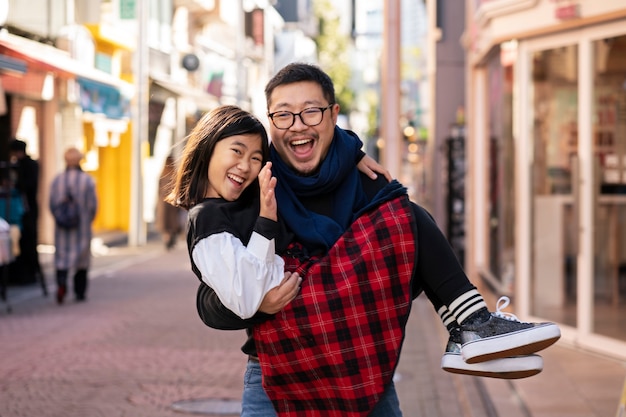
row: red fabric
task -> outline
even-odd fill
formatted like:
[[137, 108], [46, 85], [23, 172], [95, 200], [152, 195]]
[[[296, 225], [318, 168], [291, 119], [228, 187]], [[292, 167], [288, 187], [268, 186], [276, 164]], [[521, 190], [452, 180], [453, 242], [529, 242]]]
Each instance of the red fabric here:
[[398, 362], [411, 303], [410, 284], [415, 257], [415, 237], [411, 224], [411, 212], [407, 196], [386, 203], [369, 213], [362, 215], [336, 243], [327, 255], [304, 263], [292, 258], [286, 258], [286, 269], [299, 271], [304, 278], [300, 295], [273, 319], [255, 327], [254, 336], [263, 375], [263, 384], [280, 417], [349, 417], [366, 416], [378, 402], [391, 380]]

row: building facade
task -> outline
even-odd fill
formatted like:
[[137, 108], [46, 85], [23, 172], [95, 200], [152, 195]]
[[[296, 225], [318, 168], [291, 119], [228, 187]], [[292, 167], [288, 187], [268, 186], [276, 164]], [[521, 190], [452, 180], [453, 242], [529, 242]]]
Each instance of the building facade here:
[[[93, 37], [87, 28], [76, 22], [89, 15], [81, 13], [81, 2], [53, 1], [34, 5], [10, 0], [7, 4], [7, 19], [0, 32], [0, 54], [24, 63], [23, 72], [17, 71], [3, 72], [0, 80], [6, 105], [1, 117], [3, 126], [0, 144], [3, 150], [12, 136], [26, 141], [28, 153], [40, 162], [40, 243], [52, 243], [53, 222], [47, 208], [49, 182], [64, 167], [63, 156], [64, 149], [71, 145], [79, 147], [87, 156], [86, 171], [95, 175], [100, 172], [106, 175], [98, 166], [102, 149], [111, 146], [109, 138], [118, 137], [117, 145], [124, 142], [118, 139], [129, 130], [130, 103], [134, 93], [133, 85], [119, 76], [119, 66], [116, 72], [111, 64], [107, 70], [96, 65], [98, 55]], [[122, 178], [117, 184], [99, 181], [99, 192], [104, 192], [108, 186], [115, 188], [125, 182]], [[98, 217], [96, 227], [100, 227], [102, 217]], [[7, 161], [6, 152], [1, 159]], [[99, 195], [101, 201], [108, 200]]]
[[27, 141], [29, 154], [40, 162], [40, 243], [51, 244], [53, 240], [53, 220], [47, 208], [49, 182], [64, 167], [63, 152], [68, 145], [75, 145], [87, 155], [83, 167], [96, 181], [100, 206], [94, 225], [97, 231], [113, 230], [129, 232], [129, 243], [141, 244], [154, 217], [158, 181], [166, 156], [180, 152], [185, 138], [202, 114], [220, 104], [236, 104], [261, 116], [265, 113], [263, 87], [273, 72], [274, 40], [284, 22], [268, 0], [210, 1], [174, 0], [35, 0], [30, 3], [19, 0], [0, 0], [0, 161], [8, 161], [7, 143], [14, 136]]
[[480, 277], [497, 293], [513, 295], [517, 314], [526, 319], [555, 321], [562, 326], [564, 342], [619, 358], [626, 358], [626, 328], [623, 323], [626, 313], [626, 6], [619, 0], [493, 0], [466, 2], [467, 13], [466, 30], [463, 39], [469, 65], [467, 88], [467, 166], [467, 268], [471, 276]]

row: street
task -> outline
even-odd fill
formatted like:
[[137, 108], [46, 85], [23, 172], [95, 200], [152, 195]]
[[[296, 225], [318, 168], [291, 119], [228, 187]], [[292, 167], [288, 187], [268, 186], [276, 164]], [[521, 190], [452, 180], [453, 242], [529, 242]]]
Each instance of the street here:
[[[96, 247], [87, 302], [74, 302], [71, 291], [64, 305], [55, 304], [51, 254], [42, 254], [50, 295], [45, 298], [39, 285], [9, 288], [9, 299], [13, 312], [8, 314], [4, 304], [0, 303], [0, 417], [178, 417], [186, 415], [238, 416], [246, 358], [239, 349], [245, 339], [244, 331], [221, 331], [207, 328], [197, 316], [195, 302], [197, 280], [190, 270], [188, 256], [183, 241], [173, 251], [167, 251], [159, 241], [153, 241], [142, 247]], [[539, 376], [515, 381], [463, 376], [441, 371], [440, 362], [447, 338], [446, 332], [426, 297], [421, 296], [414, 302], [395, 382], [404, 417], [530, 417], [602, 417], [614, 414], [624, 382], [624, 364], [559, 345], [544, 350], [545, 368]]]
[[63, 306], [56, 305], [51, 273], [47, 276], [51, 295], [45, 298], [38, 291], [35, 298], [13, 303], [13, 313], [0, 312], [0, 417], [48, 417], [145, 416], [156, 417], [181, 416], [171, 405], [180, 400], [211, 398], [240, 400], [245, 359], [239, 348], [245, 337], [243, 332], [226, 332], [209, 329], [200, 322], [195, 311], [195, 290], [197, 281], [189, 269], [186, 251], [181, 246], [168, 253], [159, 246], [151, 249], [127, 249], [127, 253], [93, 271], [86, 303], [76, 303], [70, 295]]
[[[38, 284], [26, 289], [9, 288], [12, 314], [0, 309], [0, 417], [119, 417], [159, 417], [180, 416], [181, 412], [221, 416], [238, 416], [246, 358], [239, 349], [245, 339], [244, 331], [220, 331], [208, 328], [198, 318], [195, 307], [195, 293], [197, 280], [190, 270], [186, 251], [181, 241], [173, 251], [166, 251], [159, 242], [151, 242], [145, 248], [115, 247], [95, 250], [87, 303], [75, 303], [71, 291], [63, 306], [55, 303], [51, 254], [42, 256], [47, 270], [48, 297], [44, 297]], [[472, 406], [457, 401], [460, 392], [467, 396], [467, 385], [482, 411], [481, 398], [475, 394], [474, 379], [466, 378], [464, 384], [454, 383], [451, 375], [440, 370], [439, 363], [445, 339], [444, 329], [434, 320], [418, 320], [419, 316], [433, 313], [427, 301], [415, 302], [409, 331], [395, 381], [405, 416], [436, 417], [450, 415], [467, 415]], [[427, 343], [419, 334], [428, 334]]]

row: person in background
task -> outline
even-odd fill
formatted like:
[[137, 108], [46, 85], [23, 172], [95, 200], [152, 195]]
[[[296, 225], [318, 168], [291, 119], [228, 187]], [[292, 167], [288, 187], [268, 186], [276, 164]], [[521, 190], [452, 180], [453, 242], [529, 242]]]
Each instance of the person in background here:
[[175, 167], [174, 158], [171, 156], [167, 156], [164, 166], [159, 178], [158, 189], [158, 198], [155, 216], [155, 227], [161, 233], [166, 249], [170, 250], [174, 248], [179, 236], [183, 229], [181, 217], [183, 210], [165, 201], [166, 196], [170, 193]]
[[17, 277], [19, 284], [29, 284], [44, 280], [37, 250], [38, 238], [38, 221], [39, 213], [38, 198], [39, 176], [39, 163], [31, 158], [26, 151], [27, 143], [18, 139], [13, 139], [9, 144], [9, 150], [10, 162], [15, 172], [14, 186], [18, 193], [22, 194], [24, 210], [21, 221], [21, 236], [19, 241], [20, 253], [16, 260], [15, 271], [11, 275]]
[[73, 282], [73, 289], [77, 302], [86, 300], [88, 281], [88, 271], [91, 261], [91, 241], [93, 232], [92, 225], [97, 209], [97, 199], [94, 179], [81, 169], [80, 162], [83, 157], [82, 153], [75, 147], [69, 147], [65, 152], [64, 156], [66, 167], [65, 171], [57, 175], [51, 183], [49, 205], [51, 211], [63, 201], [69, 192], [80, 207], [80, 220], [78, 226], [69, 230], [55, 225], [55, 250], [54, 263], [56, 271], [57, 290], [56, 295], [57, 303], [62, 304], [67, 293], [67, 279], [70, 271], [74, 271]]

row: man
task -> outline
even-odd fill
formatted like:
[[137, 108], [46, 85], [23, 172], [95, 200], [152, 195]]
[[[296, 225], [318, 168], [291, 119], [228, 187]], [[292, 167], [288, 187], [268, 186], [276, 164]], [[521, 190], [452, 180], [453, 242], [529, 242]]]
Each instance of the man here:
[[51, 184], [49, 204], [50, 210], [54, 213], [59, 205], [70, 195], [72, 199], [78, 203], [79, 222], [77, 226], [68, 228], [57, 224], [55, 228], [55, 254], [54, 258], [57, 286], [56, 299], [58, 304], [63, 304], [67, 291], [67, 279], [70, 270], [74, 271], [73, 284], [73, 290], [77, 301], [85, 301], [88, 287], [88, 271], [91, 260], [90, 246], [93, 232], [92, 225], [97, 209], [97, 198], [95, 190], [95, 183], [91, 176], [82, 171], [80, 164], [83, 155], [76, 147], [70, 147], [65, 152], [64, 156], [66, 167], [65, 171], [57, 175]]
[[19, 283], [24, 284], [34, 283], [38, 280], [45, 286], [37, 250], [38, 238], [38, 204], [39, 164], [28, 155], [26, 151], [27, 146], [26, 142], [14, 138], [9, 144], [10, 160], [15, 169], [15, 188], [23, 197], [24, 212], [21, 221], [20, 254], [16, 260], [16, 270], [11, 274], [19, 278]]
[[[354, 151], [346, 137], [354, 134], [335, 126], [339, 110], [331, 79], [315, 65], [293, 63], [280, 70], [269, 82], [265, 89], [272, 141], [271, 152], [279, 216], [295, 234], [295, 239], [283, 256], [288, 271], [298, 271], [303, 278], [301, 294], [272, 318], [260, 313], [246, 321], [238, 321], [217, 302], [211, 288], [200, 286], [197, 300], [199, 315], [208, 326], [224, 329], [247, 328], [253, 336], [241, 349], [250, 356], [243, 396], [243, 416], [402, 416], [392, 379], [399, 357], [411, 303], [423, 289], [451, 332], [446, 354], [456, 359], [445, 368], [452, 372], [500, 377], [529, 376], [541, 371], [541, 358], [531, 354], [552, 344], [560, 337], [560, 330], [552, 323], [534, 324], [503, 318], [501, 313], [489, 313], [482, 297], [468, 280], [445, 238], [426, 211], [408, 200], [405, 189], [396, 181], [389, 183], [382, 177], [374, 180], [358, 172], [354, 165]], [[515, 376], [505, 375], [511, 369], [515, 370]]]

